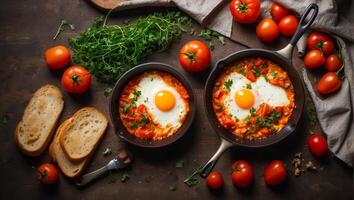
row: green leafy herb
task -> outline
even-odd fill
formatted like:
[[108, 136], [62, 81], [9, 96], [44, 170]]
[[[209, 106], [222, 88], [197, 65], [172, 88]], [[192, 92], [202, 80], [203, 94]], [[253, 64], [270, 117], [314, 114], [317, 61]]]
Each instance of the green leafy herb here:
[[218, 107], [218, 112], [222, 112], [223, 110], [223, 105], [219, 104]]
[[229, 92], [231, 89], [231, 85], [232, 87], [233, 81], [231, 79], [227, 80], [224, 84], [224, 86]]
[[145, 98], [144, 103], [147, 103], [148, 101], [148, 97], [146, 97], [146, 100]]
[[112, 92], [112, 88], [109, 87], [104, 90], [104, 94], [106, 97], [110, 95]]
[[9, 122], [9, 119], [8, 115], [4, 114], [1, 118], [1, 123], [5, 125], [6, 124]]
[[75, 28], [74, 25], [70, 23], [66, 20], [61, 20], [61, 22], [56, 33], [53, 38], [53, 40], [57, 40], [56, 39], [60, 33], [64, 30], [64, 27], [68, 27], [72, 30], [76, 29]]
[[219, 35], [218, 38], [219, 42], [223, 45], [225, 44], [225, 38], [223, 36]]
[[180, 160], [176, 162], [175, 167], [178, 168], [183, 168], [185, 164], [185, 161], [184, 160]]
[[289, 83], [285, 83], [284, 88], [287, 89], [291, 86], [290, 85]]
[[144, 61], [146, 57], [157, 51], [165, 49], [174, 41], [179, 40], [183, 32], [188, 31], [184, 28], [191, 26], [191, 19], [187, 17], [180, 12], [164, 12], [162, 13], [154, 13], [144, 17], [141, 17], [130, 23], [122, 26], [116, 25], [106, 25], [104, 21], [103, 17], [96, 18], [91, 26], [78, 37], [70, 38], [69, 43], [73, 51], [73, 59], [74, 63], [82, 65], [93, 73], [99, 81], [104, 82], [111, 83], [118, 79], [121, 75], [132, 67]]
[[129, 104], [125, 104], [123, 108], [123, 113], [126, 113], [124, 114], [128, 113], [130, 106]]
[[176, 191], [176, 186], [177, 185], [173, 184], [169, 186], [169, 190], [172, 191]]
[[275, 110], [271, 111], [269, 118], [269, 119], [275, 123], [277, 123], [279, 119], [282, 115], [281, 113]]
[[235, 121], [238, 122], [240, 120], [236, 117], [238, 116], [234, 116]]
[[252, 71], [253, 71], [254, 76], [258, 77], [259, 75], [260, 77], [260, 69], [257, 67], [253, 67]]
[[248, 89], [252, 89], [252, 86], [249, 82], [246, 87]]
[[138, 123], [136, 122], [131, 122], [130, 124], [130, 128], [133, 129], [139, 128], [138, 127]]
[[310, 122], [310, 124], [313, 128], [318, 122], [316, 111], [316, 109], [313, 103], [312, 102], [308, 102], [306, 106], [306, 112]]
[[271, 71], [271, 73], [270, 73], [273, 78], [275, 78], [277, 74], [275, 71]]
[[122, 176], [121, 181], [122, 182], [124, 183], [128, 181], [130, 178], [128, 173], [124, 173]]
[[250, 124], [250, 120], [249, 116], [247, 116], [244, 121], [246, 125]]
[[199, 34], [198, 36], [204, 38], [208, 43], [209, 48], [213, 51], [214, 49], [214, 44], [212, 42], [213, 38], [216, 38], [223, 46], [225, 43], [225, 38], [223, 36], [216, 32], [209, 29], [203, 29]]
[[256, 109], [252, 107], [250, 110], [250, 113], [253, 117], [256, 113]]
[[264, 79], [267, 81], [268, 81], [268, 77], [265, 75], [263, 75]]
[[184, 183], [189, 187], [191, 187], [197, 184], [198, 184], [199, 181], [198, 180], [196, 177], [201, 171], [203, 166], [201, 165], [199, 165], [197, 169], [192, 173], [192, 175], [188, 177], [188, 178], [184, 180]]

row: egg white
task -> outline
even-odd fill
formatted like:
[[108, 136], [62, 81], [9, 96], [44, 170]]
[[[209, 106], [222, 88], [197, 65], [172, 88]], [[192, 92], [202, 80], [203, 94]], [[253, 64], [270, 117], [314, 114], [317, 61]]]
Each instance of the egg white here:
[[262, 102], [266, 103], [271, 106], [285, 106], [289, 105], [290, 102], [284, 89], [283, 88], [272, 84], [266, 81], [266, 79], [262, 76], [261, 78], [260, 76], [252, 86], [256, 87], [259, 94], [262, 100]]
[[[180, 119], [184, 117], [186, 114], [185, 108], [186, 104], [179, 93], [172, 87], [166, 84], [160, 76], [152, 74], [149, 74], [141, 79], [136, 89], [142, 92], [137, 101], [137, 106], [142, 104], [146, 106], [148, 111], [152, 116], [152, 122], [160, 125], [160, 127], [164, 128], [168, 126], [174, 128], [179, 128], [181, 125]], [[160, 90], [165, 90], [169, 91], [174, 95], [175, 99], [175, 106], [171, 110], [167, 111], [161, 111], [155, 104], [155, 96]]]

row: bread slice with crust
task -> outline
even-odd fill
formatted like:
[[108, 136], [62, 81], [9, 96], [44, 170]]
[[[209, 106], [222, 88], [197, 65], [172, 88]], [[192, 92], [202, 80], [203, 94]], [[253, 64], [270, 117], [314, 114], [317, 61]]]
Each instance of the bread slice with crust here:
[[76, 112], [72, 117], [69, 123], [62, 128], [62, 133], [59, 138], [60, 144], [63, 150], [70, 160], [75, 161], [79, 161], [84, 159], [93, 152], [96, 147], [103, 136], [107, 127], [108, 123], [107, 119], [101, 112], [96, 109], [92, 107], [85, 107]]
[[52, 142], [49, 147], [49, 152], [50, 156], [54, 162], [56, 162], [59, 167], [64, 175], [70, 178], [74, 178], [80, 175], [85, 169], [93, 153], [92, 153], [87, 157], [81, 161], [77, 161], [75, 162], [70, 160], [64, 152], [62, 148], [61, 147], [59, 139], [63, 129], [67, 124], [71, 122], [72, 118], [69, 118], [62, 123], [57, 130], [57, 131]]
[[64, 102], [62, 94], [60, 90], [56, 86], [52, 85], [44, 85], [36, 91], [26, 107], [23, 115], [21, 121], [17, 125], [15, 132], [15, 140], [17, 145], [24, 154], [31, 156], [37, 156], [42, 153], [48, 144], [51, 139], [55, 129], [57, 121], [64, 107]]

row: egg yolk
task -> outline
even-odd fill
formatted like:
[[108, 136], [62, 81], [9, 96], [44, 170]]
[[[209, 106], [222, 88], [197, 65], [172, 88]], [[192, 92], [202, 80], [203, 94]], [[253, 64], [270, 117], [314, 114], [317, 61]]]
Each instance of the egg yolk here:
[[235, 98], [236, 104], [240, 107], [244, 109], [248, 109], [252, 107], [255, 101], [255, 99], [254, 94], [249, 90], [247, 89], [243, 89], [238, 91], [235, 93]]
[[160, 109], [162, 111], [168, 111], [172, 109], [175, 105], [175, 97], [170, 91], [164, 90], [162, 90], [158, 92], [157, 93], [155, 96], [155, 104], [159, 110]]

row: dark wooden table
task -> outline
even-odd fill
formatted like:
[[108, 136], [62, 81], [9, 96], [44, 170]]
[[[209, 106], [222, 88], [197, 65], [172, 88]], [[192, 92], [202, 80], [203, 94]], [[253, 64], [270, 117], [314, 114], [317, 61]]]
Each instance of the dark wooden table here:
[[[114, 173], [81, 190], [77, 189], [70, 180], [61, 175], [57, 185], [47, 187], [38, 183], [34, 176], [34, 172], [31, 166], [36, 166], [43, 162], [50, 161], [47, 151], [37, 158], [29, 158], [20, 153], [14, 143], [14, 130], [23, 113], [24, 108], [34, 91], [44, 84], [48, 83], [60, 86], [60, 79], [61, 73], [50, 72], [44, 63], [43, 54], [48, 47], [60, 44], [67, 45], [67, 39], [84, 30], [90, 23], [93, 17], [102, 14], [82, 0], [73, 0], [49, 1], [45, 0], [27, 1], [2, 0], [0, 4], [0, 58], [1, 62], [0, 73], [0, 113], [1, 117], [7, 116], [9, 121], [5, 123], [0, 123], [0, 199], [42, 199], [46, 198], [65, 199], [114, 199], [232, 199], [242, 198], [263, 199], [353, 199], [352, 169], [347, 167], [337, 159], [331, 156], [324, 160], [318, 160], [309, 153], [305, 142], [309, 129], [308, 117], [304, 114], [297, 130], [293, 135], [281, 144], [268, 148], [253, 150], [236, 148], [224, 153], [214, 169], [223, 173], [225, 180], [224, 190], [220, 195], [210, 192], [202, 179], [196, 186], [189, 188], [182, 182], [195, 168], [194, 160], [200, 163], [206, 162], [216, 150], [219, 144], [218, 136], [211, 129], [206, 118], [202, 102], [203, 88], [208, 72], [196, 75], [190, 75], [180, 69], [177, 57], [177, 53], [180, 46], [193, 37], [185, 35], [180, 42], [176, 42], [167, 50], [149, 57], [148, 61], [155, 61], [164, 62], [174, 66], [189, 78], [195, 90], [197, 97], [197, 114], [192, 126], [187, 135], [179, 142], [167, 148], [153, 151], [134, 147], [126, 144], [117, 137], [110, 126], [86, 171], [90, 171], [103, 165], [114, 156], [103, 157], [102, 153], [107, 146], [115, 152], [119, 149], [126, 147], [135, 155], [135, 161], [132, 169], [127, 172], [130, 178], [125, 184], [120, 181], [123, 172]], [[104, 89], [110, 86], [94, 81], [89, 92], [81, 96], [72, 96], [64, 92], [65, 100], [65, 109], [60, 119], [60, 123], [75, 111], [84, 106], [94, 106], [101, 110], [108, 115], [108, 98], [104, 96]], [[230, 164], [237, 159], [246, 159], [254, 165], [255, 181], [250, 190], [242, 191], [233, 187], [230, 178]], [[290, 173], [287, 181], [281, 188], [271, 189], [265, 185], [262, 176], [262, 172], [266, 163], [273, 159], [281, 159], [286, 163]], [[320, 168], [319, 172], [307, 172], [299, 177], [294, 177], [291, 161], [295, 152], [302, 152], [306, 161], [311, 160]], [[222, 46], [215, 41], [216, 48], [212, 53], [212, 63], [232, 52], [247, 48], [228, 39], [226, 45]], [[76, 31], [66, 31], [54, 42], [52, 38], [62, 18], [74, 23], [76, 27]], [[110, 20], [111, 23], [118, 23], [125, 19], [129, 19], [150, 12], [150, 9], [141, 9], [121, 13]], [[175, 169], [175, 163], [182, 159], [186, 162], [183, 169]], [[252, 40], [252, 26], [243, 31], [251, 33], [240, 37], [245, 37]], [[276, 44], [271, 44], [268, 48], [277, 48], [285, 44], [283, 40]], [[298, 59], [294, 59], [295, 65], [300, 66], [302, 62]], [[170, 191], [169, 186], [176, 184], [176, 191]], [[114, 183], [110, 183], [114, 178], [118, 180]]]

